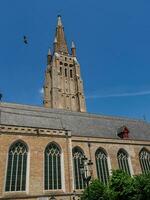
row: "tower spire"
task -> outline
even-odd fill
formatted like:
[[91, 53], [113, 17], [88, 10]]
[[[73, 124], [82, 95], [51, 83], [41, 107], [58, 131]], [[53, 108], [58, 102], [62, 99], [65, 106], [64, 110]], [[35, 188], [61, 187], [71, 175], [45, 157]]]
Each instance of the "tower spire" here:
[[[65, 37], [63, 24], [62, 23], [61, 17], [62, 16], [58, 15], [57, 22], [57, 24], [55, 36], [55, 41], [57, 41], [57, 52], [59, 53], [68, 54], [68, 49]], [[56, 49], [53, 50], [56, 52]]]
[[74, 43], [75, 42], [72, 42], [70, 55], [68, 52], [67, 44], [65, 39], [64, 30], [61, 18], [59, 14], [56, 27], [55, 40], [54, 38], [53, 47], [54, 51], [51, 55], [51, 51], [48, 51], [47, 60], [47, 67], [45, 75], [44, 92], [44, 100], [43, 102], [45, 107], [50, 108], [65, 109], [78, 112], [84, 112], [86, 111], [86, 107], [83, 87], [83, 83], [80, 72], [80, 65], [76, 57], [76, 47]]

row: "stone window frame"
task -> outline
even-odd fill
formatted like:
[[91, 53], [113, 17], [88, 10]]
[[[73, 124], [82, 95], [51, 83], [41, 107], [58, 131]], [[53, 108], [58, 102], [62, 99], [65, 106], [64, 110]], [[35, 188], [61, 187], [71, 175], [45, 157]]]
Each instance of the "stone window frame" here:
[[123, 170], [124, 172], [131, 176], [133, 175], [133, 171], [132, 167], [131, 160], [128, 153], [125, 149], [121, 148], [118, 150], [117, 156], [118, 164], [119, 169]]
[[[7, 193], [14, 193], [27, 192], [29, 180], [29, 161], [30, 155], [29, 148], [27, 144], [27, 143], [22, 140], [15, 140], [10, 146], [8, 152], [6, 166], [5, 178], [4, 191]], [[17, 152], [16, 162], [16, 170], [14, 167], [14, 161], [13, 163], [11, 161], [11, 170], [10, 174], [11, 176], [10, 178], [9, 189], [7, 189], [7, 181], [9, 181], [8, 178], [8, 170], [9, 166], [8, 164], [10, 160], [9, 159], [11, 148], [13, 151], [14, 146], [15, 146], [20, 143], [25, 147], [25, 151], [24, 154], [26, 155], [24, 163], [23, 164], [23, 160], [21, 160], [21, 162], [23, 165], [21, 165], [21, 170], [20, 175], [18, 175], [19, 171], [19, 157], [20, 153]], [[17, 173], [15, 175], [14, 183], [15, 181], [14, 189], [12, 189], [12, 179], [13, 173]], [[20, 189], [17, 189], [18, 186], [19, 188], [19, 184], [17, 183], [19, 179], [18, 180], [18, 176], [21, 176], [22, 184], [20, 181]], [[25, 174], [24, 183], [24, 187], [23, 184], [23, 171], [24, 170]], [[25, 168], [26, 169], [23, 169], [24, 165], [26, 163]], [[14, 160], [14, 156], [15, 154], [13, 156], [13, 162]], [[15, 149], [14, 153], [16, 151]], [[20, 158], [22, 159], [22, 157]]]
[[[72, 151], [72, 155], [73, 171], [73, 181], [74, 189], [77, 190], [81, 190], [85, 188], [85, 183], [83, 179], [83, 177], [80, 170], [80, 164], [83, 164], [83, 159], [82, 159], [84, 156], [85, 155], [83, 149], [81, 147], [77, 146], [76, 146], [74, 147], [73, 147]], [[75, 167], [76, 164], [76, 169]]]
[[139, 153], [139, 160], [141, 168], [142, 173], [145, 174], [149, 173], [150, 171], [150, 151], [144, 147], [144, 149], [143, 147]]
[[[44, 169], [43, 172], [44, 170], [43, 177], [44, 181], [43, 183], [44, 187], [44, 191], [48, 191], [61, 190], [63, 189], [64, 191], [64, 169], [63, 158], [63, 154], [62, 149], [59, 144], [58, 144], [55, 142], [52, 142], [48, 143], [44, 150], [44, 160], [43, 165]], [[47, 190], [45, 186], [46, 186], [45, 183], [46, 179], [45, 181], [45, 162], [46, 162], [45, 158], [45, 154], [46, 150], [50, 145], [53, 145], [58, 148], [56, 149], [59, 150], [60, 156], [60, 161], [59, 159], [60, 167], [59, 166], [60, 173], [59, 171], [60, 175], [59, 176], [60, 180], [56, 180], [57, 184], [57, 185], [56, 189], [55, 187], [50, 188], [48, 185]], [[56, 186], [54, 185], [55, 183], [55, 181], [53, 178], [52, 182], [52, 186]], [[61, 185], [58, 185], [58, 181], [59, 183]]]
[[[107, 185], [109, 180], [110, 174], [110, 161], [109, 157], [107, 153], [104, 148], [99, 147], [96, 151], [95, 153], [95, 157], [96, 169], [98, 179], [102, 182]], [[100, 154], [102, 155], [99, 155]]]

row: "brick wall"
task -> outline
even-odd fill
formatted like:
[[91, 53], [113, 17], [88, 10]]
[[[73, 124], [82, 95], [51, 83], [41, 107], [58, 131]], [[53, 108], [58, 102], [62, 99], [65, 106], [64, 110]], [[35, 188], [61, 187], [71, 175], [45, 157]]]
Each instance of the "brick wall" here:
[[[133, 170], [133, 174], [137, 174], [141, 173], [140, 163], [138, 157], [140, 150], [144, 147], [150, 150], [150, 142], [144, 141], [125, 140], [117, 139], [111, 139], [87, 137], [79, 137], [71, 136], [71, 133], [63, 130], [62, 129], [61, 133], [57, 130], [49, 130], [48, 132], [44, 131], [38, 134], [33, 134], [32, 129], [30, 134], [24, 132], [19, 134], [17, 129], [15, 133], [14, 126], [13, 128], [13, 132], [9, 131], [1, 130], [0, 139], [0, 199], [17, 199], [17, 197], [21, 199], [26, 199], [27, 196], [29, 200], [30, 199], [36, 199], [42, 195], [45, 196], [49, 196], [55, 192], [56, 197], [58, 195], [57, 199], [70, 199], [69, 195], [65, 197], [64, 195], [68, 195], [73, 192], [73, 177], [72, 154], [72, 147], [78, 146], [83, 149], [86, 156], [93, 161], [93, 177], [97, 178], [95, 159], [95, 153], [98, 148], [103, 148], [107, 153], [111, 163], [109, 166], [110, 171], [118, 168], [117, 155], [118, 150], [121, 148], [125, 149], [128, 153], [131, 160], [131, 164]], [[11, 144], [17, 140], [23, 140], [27, 145], [29, 149], [28, 171], [27, 190], [26, 192], [5, 192], [5, 181], [7, 162], [8, 151]], [[50, 142], [54, 142], [59, 145], [62, 151], [63, 159], [63, 181], [63, 189], [58, 191], [44, 191], [44, 152], [46, 147]]]

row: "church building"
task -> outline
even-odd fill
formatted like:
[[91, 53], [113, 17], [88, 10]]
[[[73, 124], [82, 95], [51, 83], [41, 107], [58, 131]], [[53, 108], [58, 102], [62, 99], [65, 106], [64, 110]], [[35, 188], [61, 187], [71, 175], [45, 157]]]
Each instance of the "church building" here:
[[[49, 50], [47, 57], [47, 65], [45, 73], [43, 106], [42, 107], [0, 102], [0, 200], [69, 200], [77, 200], [85, 187], [85, 179], [82, 170], [86, 169], [87, 175], [91, 180], [98, 178], [106, 185], [113, 170], [117, 169], [121, 169], [131, 176], [142, 173], [146, 173], [150, 171], [150, 123], [141, 120], [137, 120], [121, 117], [116, 117], [92, 114], [86, 111], [86, 106], [83, 83], [80, 71], [80, 65], [76, 53], [76, 47], [73, 41], [70, 52], [65, 37], [64, 28], [62, 23], [61, 16], [58, 16], [55, 36], [53, 46], [53, 51]], [[84, 168], [80, 168], [84, 164]]]

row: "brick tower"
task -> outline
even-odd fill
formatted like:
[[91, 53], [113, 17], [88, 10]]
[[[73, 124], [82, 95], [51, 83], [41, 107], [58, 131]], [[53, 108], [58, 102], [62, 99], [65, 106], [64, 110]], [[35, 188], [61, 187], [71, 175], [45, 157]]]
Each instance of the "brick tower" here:
[[76, 48], [74, 42], [72, 42], [71, 51], [71, 53], [69, 53], [67, 45], [65, 38], [64, 29], [63, 25], [62, 24], [61, 17], [59, 14], [56, 30], [53, 48], [53, 53], [51, 53], [50, 49], [49, 49], [47, 57], [47, 67], [45, 76], [44, 91], [44, 106], [50, 108], [66, 109], [68, 110], [80, 112], [86, 112], [85, 98], [83, 88], [83, 82], [81, 78], [80, 71], [80, 66], [77, 60], [76, 55]]

